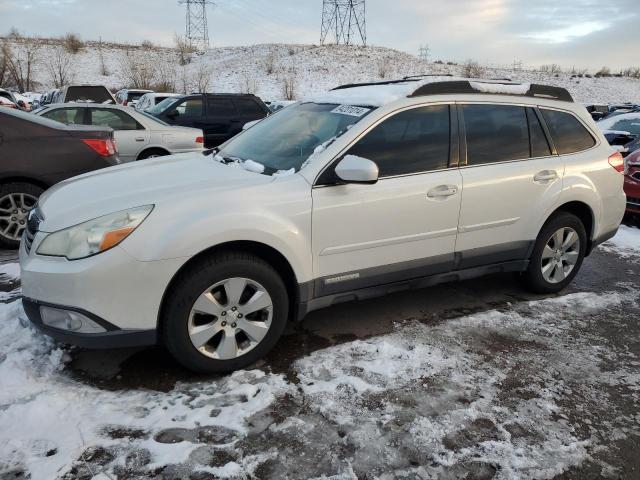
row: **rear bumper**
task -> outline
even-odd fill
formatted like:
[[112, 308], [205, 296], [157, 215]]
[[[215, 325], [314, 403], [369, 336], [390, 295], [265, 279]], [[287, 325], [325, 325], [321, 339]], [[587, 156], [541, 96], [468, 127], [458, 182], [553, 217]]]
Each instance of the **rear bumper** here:
[[[58, 341], [64, 343], [92, 349], [104, 349], [133, 347], [154, 345], [158, 342], [156, 330], [122, 330], [91, 313], [76, 308], [42, 303], [28, 298], [23, 298], [23, 308], [30, 322], [44, 333]], [[82, 314], [105, 329], [104, 333], [77, 333], [48, 326], [43, 323], [40, 306], [46, 306]]]

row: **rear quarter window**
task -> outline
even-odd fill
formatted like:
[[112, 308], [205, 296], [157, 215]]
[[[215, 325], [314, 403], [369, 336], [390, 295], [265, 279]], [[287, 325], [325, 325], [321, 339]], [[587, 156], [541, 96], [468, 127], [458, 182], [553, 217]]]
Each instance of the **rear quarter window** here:
[[540, 109], [551, 134], [554, 143], [559, 154], [568, 154], [575, 153], [592, 148], [596, 143], [595, 139], [578, 119], [571, 114], [554, 110]]

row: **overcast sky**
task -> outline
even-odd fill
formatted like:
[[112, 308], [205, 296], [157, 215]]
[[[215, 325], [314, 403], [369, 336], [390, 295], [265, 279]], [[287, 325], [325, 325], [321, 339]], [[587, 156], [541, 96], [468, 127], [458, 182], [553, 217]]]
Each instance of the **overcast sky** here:
[[[421, 44], [428, 44], [434, 59], [461, 61], [472, 59], [491, 64], [509, 64], [520, 59], [526, 65], [557, 63], [567, 68], [572, 66], [598, 68], [605, 65], [616, 68], [640, 64], [640, 0], [367, 0], [367, 33], [370, 44], [390, 47], [417, 54]], [[185, 9], [177, 0], [0, 0], [0, 32], [7, 33], [12, 26], [25, 33], [56, 37], [70, 31], [77, 33], [84, 39], [136, 42], [147, 40], [171, 46], [175, 32], [183, 33]], [[216, 0], [216, 5], [208, 9], [210, 36], [212, 46], [243, 45], [258, 43], [319, 43], [322, 0]]]

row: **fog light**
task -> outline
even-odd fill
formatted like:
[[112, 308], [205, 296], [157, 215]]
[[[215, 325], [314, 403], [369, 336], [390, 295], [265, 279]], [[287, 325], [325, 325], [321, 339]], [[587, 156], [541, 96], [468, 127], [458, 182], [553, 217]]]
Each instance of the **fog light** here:
[[64, 310], [41, 305], [40, 311], [43, 324], [53, 328], [79, 333], [101, 333], [106, 332], [106, 329], [84, 315], [77, 312]]

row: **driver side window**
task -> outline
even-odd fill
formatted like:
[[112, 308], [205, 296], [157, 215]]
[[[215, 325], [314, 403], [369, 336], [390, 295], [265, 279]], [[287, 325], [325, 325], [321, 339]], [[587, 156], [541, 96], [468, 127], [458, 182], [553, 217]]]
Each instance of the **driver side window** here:
[[425, 172], [447, 168], [449, 164], [450, 146], [450, 107], [446, 105], [435, 105], [411, 109], [397, 114], [378, 125], [348, 151], [346, 155], [353, 155], [366, 158], [378, 164], [381, 178]]

